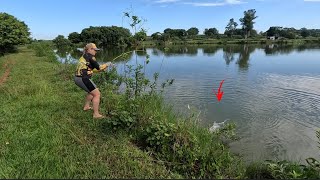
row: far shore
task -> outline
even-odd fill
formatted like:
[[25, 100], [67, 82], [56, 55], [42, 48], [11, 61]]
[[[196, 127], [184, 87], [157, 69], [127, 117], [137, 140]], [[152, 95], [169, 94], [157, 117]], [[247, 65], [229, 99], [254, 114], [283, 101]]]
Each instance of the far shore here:
[[272, 40], [264, 38], [246, 39], [226, 39], [224, 38], [220, 39], [216, 38], [196, 39], [175, 40], [162, 41], [152, 40], [151, 38], [147, 38], [147, 40], [142, 42], [142, 44], [146, 46], [167, 45], [179, 45], [188, 44], [192, 45], [211, 44], [320, 44], [320, 38], [315, 38], [295, 39], [284, 39]]

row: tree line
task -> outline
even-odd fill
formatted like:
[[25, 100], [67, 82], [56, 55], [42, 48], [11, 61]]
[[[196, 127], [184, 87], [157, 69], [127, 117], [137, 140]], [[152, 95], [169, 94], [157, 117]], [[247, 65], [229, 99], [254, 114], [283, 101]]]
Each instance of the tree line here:
[[63, 46], [68, 46], [72, 44], [76, 44], [88, 42], [92, 42], [100, 46], [122, 46], [130, 44], [132, 40], [132, 36], [129, 30], [129, 29], [124, 28], [115, 26], [106, 27], [108, 26], [103, 26], [95, 27], [91, 26], [88, 28], [86, 28], [81, 31], [81, 33], [73, 32], [69, 34], [67, 38], [62, 35], [58, 35], [54, 40], [53, 38], [53, 42], [60, 47]]
[[[257, 18], [255, 9], [250, 9], [243, 12], [243, 17], [240, 18], [238, 23], [234, 18], [230, 19], [228, 23], [226, 23], [225, 31], [221, 33], [214, 27], [206, 28], [203, 32], [203, 34], [199, 34], [200, 32], [197, 27], [192, 27], [188, 29], [176, 29], [166, 28], [162, 33], [158, 32], [154, 33], [149, 37], [147, 37], [146, 30], [141, 28], [143, 23], [145, 20], [138, 17], [127, 12], [124, 13], [124, 17], [128, 18], [132, 33], [128, 28], [113, 26], [91, 26], [82, 30], [80, 33], [76, 32], [72, 32], [66, 37], [59, 35], [53, 40], [57, 47], [62, 47], [69, 46], [73, 44], [79, 45], [89, 42], [93, 42], [100, 46], [137, 46], [143, 41], [149, 38], [150, 39], [158, 41], [169, 41], [191, 39], [220, 38], [237, 39], [261, 37], [262, 38], [273, 36], [276, 38], [294, 39], [312, 37], [320, 38], [320, 29], [311, 29], [303, 28], [299, 29], [277, 26], [271, 26], [267, 31], [258, 33], [254, 28], [255, 20]], [[0, 52], [13, 50], [15, 45], [25, 44], [31, 42], [30, 32], [28, 27], [24, 22], [9, 14], [5, 13], [0, 13]]]
[[[199, 34], [200, 32], [197, 27], [192, 27], [188, 29], [178, 29], [166, 28], [162, 33], [158, 32], [151, 34], [150, 39], [164, 42], [169, 41], [191, 39], [217, 38], [242, 39], [253, 38], [258, 37], [262, 38], [274, 36], [277, 38], [282, 38], [293, 39], [311, 37], [320, 37], [320, 29], [309, 29], [303, 28], [299, 29], [274, 26], [270, 27], [266, 32], [258, 32], [254, 29], [255, 19], [257, 18], [255, 9], [250, 9], [243, 12], [243, 17], [239, 18], [239, 23], [232, 17], [227, 24], [223, 33], [220, 33], [217, 28], [213, 27], [207, 28], [203, 31], [203, 34]], [[95, 42], [98, 44], [103, 46], [108, 45], [126, 45], [130, 46], [139, 44], [139, 42], [147, 39], [146, 31], [139, 27], [140, 31], [137, 32], [136, 25], [140, 24], [143, 21], [138, 16], [132, 15], [127, 12], [123, 15], [131, 20], [129, 24], [133, 31], [132, 35], [129, 29], [114, 26], [110, 27], [92, 27], [84, 29], [80, 34], [74, 32], [69, 34], [68, 38], [64, 40], [72, 43], [87, 42]]]

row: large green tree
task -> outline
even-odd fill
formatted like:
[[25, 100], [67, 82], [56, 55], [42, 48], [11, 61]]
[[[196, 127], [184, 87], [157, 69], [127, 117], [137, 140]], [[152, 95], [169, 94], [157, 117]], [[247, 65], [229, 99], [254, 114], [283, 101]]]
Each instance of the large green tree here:
[[161, 36], [161, 33], [159, 32], [155, 32], [157, 33], [153, 33], [151, 36], [152, 39], [155, 40], [160, 40]]
[[191, 28], [187, 30], [188, 37], [189, 36], [194, 36], [198, 35], [199, 31], [198, 28], [194, 27], [191, 27]]
[[281, 35], [282, 27], [277, 26], [274, 26], [270, 27], [266, 32], [268, 37], [269, 36], [274, 36], [279, 37]]
[[275, 26], [270, 27], [266, 32], [268, 37], [269, 36], [284, 37], [290, 39], [295, 39], [298, 35], [299, 37], [300, 32], [301, 31], [299, 31], [294, 28], [290, 28]]
[[231, 18], [229, 21], [229, 22], [225, 28], [225, 34], [229, 36], [229, 37], [233, 37], [231, 36], [233, 35], [235, 31], [237, 26], [238, 26], [238, 23], [233, 20], [235, 19]]
[[245, 36], [246, 38], [250, 36], [250, 33], [253, 29], [253, 24], [256, 22], [252, 21], [258, 17], [258, 16], [254, 15], [256, 14], [256, 10], [255, 9], [251, 9], [247, 11], [244, 11], [244, 17], [239, 19], [241, 23], [243, 29], [245, 33]]
[[164, 30], [164, 34], [170, 35], [169, 36], [170, 38], [175, 37], [182, 38], [186, 36], [187, 35], [187, 31], [183, 29], [172, 29], [168, 28]]
[[70, 46], [71, 44], [71, 42], [62, 35], [58, 35], [54, 40], [53, 38], [53, 42], [57, 48], [66, 48]]
[[130, 30], [125, 28], [114, 26], [108, 27], [104, 26], [96, 27], [91, 26], [88, 28], [83, 29], [80, 35], [81, 35], [82, 42], [87, 43], [91, 42], [95, 43], [99, 46], [109, 46], [128, 45], [129, 43], [129, 38], [131, 35]]
[[31, 38], [30, 39], [30, 34], [28, 26], [22, 21], [19, 21], [18, 19], [11, 15], [6, 13], [0, 13], [0, 50], [4, 51], [8, 51], [13, 49], [15, 45], [25, 44], [29, 42], [30, 42]]
[[72, 43], [77, 43], [81, 42], [81, 38], [80, 34], [76, 32], [73, 32], [68, 35], [68, 40]]
[[310, 36], [311, 34], [309, 30], [305, 28], [301, 28], [300, 31], [301, 36], [305, 38], [306, 37]]
[[215, 28], [211, 28], [207, 29], [207, 27], [204, 31], [204, 34], [207, 36], [212, 37], [216, 35], [219, 35], [219, 33], [217, 29]]

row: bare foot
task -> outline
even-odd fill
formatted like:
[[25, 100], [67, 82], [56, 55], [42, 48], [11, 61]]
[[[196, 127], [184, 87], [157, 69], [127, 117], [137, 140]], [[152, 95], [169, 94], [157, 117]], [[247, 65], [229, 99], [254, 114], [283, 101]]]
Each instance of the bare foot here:
[[84, 107], [83, 110], [85, 111], [92, 110], [92, 107], [88, 106], [90, 107]]
[[100, 114], [98, 115], [93, 115], [93, 118], [96, 119], [100, 119], [105, 118], [105, 116]]

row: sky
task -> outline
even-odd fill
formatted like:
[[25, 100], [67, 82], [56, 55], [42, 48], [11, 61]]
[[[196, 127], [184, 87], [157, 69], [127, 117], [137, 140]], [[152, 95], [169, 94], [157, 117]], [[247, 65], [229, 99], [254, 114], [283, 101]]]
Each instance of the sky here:
[[192, 27], [197, 27], [202, 35], [205, 28], [217, 28], [221, 34], [232, 17], [240, 25], [239, 19], [243, 17], [244, 11], [251, 9], [255, 9], [258, 17], [255, 21], [254, 28], [259, 32], [268, 30], [270, 26], [293, 27], [297, 29], [305, 27], [309, 29], [320, 29], [320, 0], [89, 0], [0, 0], [0, 12], [5, 12], [14, 16], [28, 25], [32, 37], [38, 39], [53, 39], [59, 35], [64, 35], [66, 38], [70, 33], [75, 32], [81, 33], [82, 30], [91, 26], [119, 26], [131, 29], [127, 19], [123, 17], [124, 12], [131, 12], [135, 15], [146, 20], [143, 25], [149, 35], [156, 32], [163, 32], [165, 28], [180, 29], [188, 29]]

